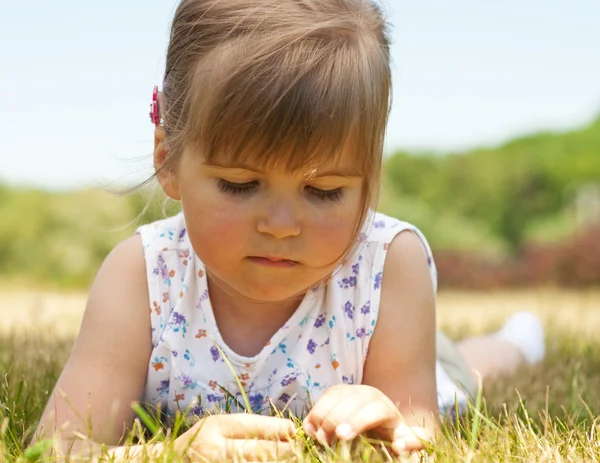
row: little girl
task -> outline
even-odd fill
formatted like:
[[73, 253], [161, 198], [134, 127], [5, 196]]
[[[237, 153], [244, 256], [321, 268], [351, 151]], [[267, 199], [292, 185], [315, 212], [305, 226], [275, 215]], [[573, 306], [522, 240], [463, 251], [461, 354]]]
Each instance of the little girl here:
[[[543, 335], [538, 320], [528, 314], [517, 315], [500, 332], [454, 345], [435, 330], [436, 273], [430, 249], [423, 235], [412, 225], [375, 212], [391, 86], [388, 36], [382, 12], [371, 0], [182, 0], [173, 18], [163, 91], [155, 90], [151, 116], [155, 124], [154, 175], [167, 195], [182, 204], [182, 214], [141, 227], [107, 257], [91, 290], [79, 336], [38, 428], [38, 432], [57, 432], [76, 449], [94, 449], [94, 442], [107, 444], [118, 461], [127, 451], [118, 445], [133, 421], [132, 401], [198, 414], [199, 422], [175, 442], [192, 461], [241, 455], [254, 459], [259, 454], [284, 457], [292, 452], [294, 427], [289, 419], [268, 416], [274, 406], [304, 417], [304, 431], [322, 443], [353, 438], [368, 431], [389, 443], [395, 452], [419, 449], [437, 433], [440, 413], [464, 404], [475, 391], [474, 369], [484, 378], [513, 370], [523, 361], [538, 362], [543, 355]], [[241, 412], [242, 392], [247, 395], [253, 414], [213, 414], [227, 406]]]

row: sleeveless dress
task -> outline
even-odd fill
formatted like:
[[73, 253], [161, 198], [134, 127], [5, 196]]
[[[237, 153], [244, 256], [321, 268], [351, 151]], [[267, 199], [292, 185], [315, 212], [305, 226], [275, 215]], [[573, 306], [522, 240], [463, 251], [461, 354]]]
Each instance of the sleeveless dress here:
[[[173, 413], [178, 410], [199, 415], [218, 409], [240, 411], [246, 408], [236, 377], [244, 389], [253, 412], [270, 413], [271, 406], [290, 411], [302, 417], [329, 387], [339, 384], [361, 384], [363, 377], [363, 368], [372, 335], [377, 323], [385, 258], [390, 243], [397, 234], [408, 229], [421, 239], [434, 287], [437, 283], [436, 270], [428, 243], [420, 231], [411, 224], [377, 213], [372, 215], [368, 231], [360, 235], [358, 248], [334, 273], [332, 279], [309, 290], [296, 311], [255, 357], [245, 357], [237, 354], [224, 343], [215, 320], [208, 291], [206, 269], [194, 251], [188, 238], [184, 215], [180, 214], [141, 227], [136, 231], [141, 235], [146, 263], [153, 345], [148, 371], [144, 402]], [[437, 361], [438, 401], [442, 412], [454, 409], [456, 398], [460, 406], [465, 406], [467, 388], [449, 375], [453, 372]]]

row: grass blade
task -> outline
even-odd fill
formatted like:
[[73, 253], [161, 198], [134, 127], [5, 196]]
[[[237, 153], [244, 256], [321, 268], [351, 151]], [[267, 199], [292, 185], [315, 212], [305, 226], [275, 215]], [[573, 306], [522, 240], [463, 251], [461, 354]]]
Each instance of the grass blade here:
[[213, 338], [213, 343], [234, 377], [238, 386], [243, 399], [246, 406], [246, 411], [252, 413], [253, 411], [251, 405], [241, 381], [235, 371], [232, 365], [222, 350]]

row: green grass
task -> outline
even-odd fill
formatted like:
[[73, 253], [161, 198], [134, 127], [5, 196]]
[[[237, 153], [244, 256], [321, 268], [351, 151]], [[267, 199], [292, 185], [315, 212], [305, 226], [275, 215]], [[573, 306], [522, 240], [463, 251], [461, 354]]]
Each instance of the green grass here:
[[[445, 423], [442, 437], [429, 450], [429, 454], [421, 456], [422, 461], [470, 461], [474, 462], [505, 461], [600, 461], [600, 423], [597, 418], [600, 407], [600, 339], [565, 331], [559, 326], [550, 326], [548, 334], [549, 340], [547, 358], [541, 366], [521, 370], [515, 375], [486, 386], [485, 396], [477, 407], [473, 406], [469, 414], [458, 421]], [[0, 335], [0, 462], [20, 462], [36, 461], [40, 448], [28, 449], [28, 443], [45, 404], [67, 358], [73, 339], [57, 340], [47, 333], [43, 335]], [[306, 461], [389, 461], [391, 457], [375, 443], [363, 440], [351, 446], [323, 449], [299, 432], [300, 457]], [[469, 326], [447, 327], [450, 335], [469, 335]]]

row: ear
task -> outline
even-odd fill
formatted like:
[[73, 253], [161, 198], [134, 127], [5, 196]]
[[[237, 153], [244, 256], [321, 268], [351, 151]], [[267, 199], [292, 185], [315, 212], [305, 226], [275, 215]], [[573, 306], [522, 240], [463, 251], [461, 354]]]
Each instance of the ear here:
[[176, 172], [164, 167], [169, 154], [166, 144], [167, 135], [164, 127], [160, 126], [155, 129], [154, 144], [154, 166], [158, 181], [166, 195], [173, 200], [181, 200], [177, 176]]

